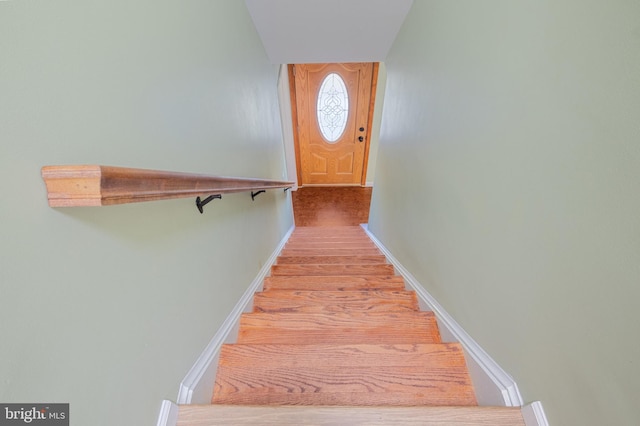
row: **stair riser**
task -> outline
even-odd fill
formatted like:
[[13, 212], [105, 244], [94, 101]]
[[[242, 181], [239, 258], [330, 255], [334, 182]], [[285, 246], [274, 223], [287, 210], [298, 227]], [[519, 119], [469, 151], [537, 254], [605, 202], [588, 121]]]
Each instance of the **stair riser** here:
[[271, 269], [271, 275], [276, 276], [281, 275], [285, 276], [298, 275], [314, 275], [316, 276], [329, 275], [394, 275], [394, 269], [392, 265], [388, 264], [356, 265], [316, 265], [306, 264], [304, 265], [274, 265]]
[[349, 249], [352, 250], [373, 250], [378, 248], [372, 243], [362, 242], [342, 242], [338, 243], [316, 242], [305, 242], [303, 243], [287, 243], [284, 247], [285, 250], [317, 249], [328, 250], [340, 249], [341, 250]]
[[441, 343], [435, 316], [430, 312], [398, 312], [396, 313], [356, 313], [344, 314], [336, 313], [331, 315], [298, 313], [257, 313], [243, 314], [241, 318], [238, 343], [311, 344], [330, 343], [334, 344], [365, 343], [405, 344], [418, 343]]
[[345, 235], [337, 236], [296, 236], [294, 235], [289, 238], [288, 242], [291, 243], [324, 242], [329, 243], [352, 242], [361, 242], [368, 243], [373, 242], [366, 236], [343, 236]]
[[376, 372], [362, 369], [350, 369], [337, 375], [330, 369], [308, 372], [292, 383], [291, 376], [287, 369], [275, 370], [229, 369], [223, 366], [221, 372], [227, 379], [216, 383], [213, 403], [230, 404], [305, 405], [373, 406], [377, 405], [400, 406], [414, 406], [418, 405], [439, 406], [453, 405], [460, 406], [471, 406], [477, 404], [465, 372], [448, 371], [442, 374], [422, 374], [411, 369], [406, 371], [389, 370]]
[[438, 332], [430, 329], [420, 330], [400, 331], [394, 327], [384, 327], [363, 329], [337, 328], [330, 330], [298, 330], [282, 329], [275, 327], [253, 328], [247, 327], [239, 333], [237, 340], [239, 344], [344, 344], [352, 343], [365, 344], [410, 344], [414, 343], [423, 344], [437, 343], [441, 341]]
[[343, 290], [349, 291], [356, 290], [386, 289], [395, 290], [401, 290], [405, 289], [405, 283], [401, 276], [377, 276], [279, 276], [267, 277], [264, 281], [264, 290], [328, 290], [326, 291]]
[[311, 344], [307, 345], [229, 344], [223, 345], [220, 355], [219, 365], [229, 367], [254, 367], [259, 365], [263, 368], [285, 367], [299, 369], [327, 367], [327, 360], [331, 360], [331, 366], [344, 368], [349, 367], [377, 366], [392, 367], [414, 367], [425, 369], [463, 368], [465, 364], [464, 354], [460, 345], [456, 343], [441, 343], [439, 344], [407, 344], [401, 345], [351, 344], [333, 345]]
[[338, 312], [382, 312], [415, 311], [419, 310], [416, 293], [405, 291], [362, 291], [358, 292], [340, 291], [333, 292], [325, 291], [282, 291], [274, 290], [254, 294], [254, 312], [323, 312], [327, 313]]
[[362, 227], [352, 227], [348, 228], [338, 227], [329, 227], [315, 228], [309, 227], [305, 229], [301, 228], [295, 228], [293, 234], [314, 235], [331, 235], [354, 234], [367, 235]]
[[280, 256], [286, 257], [305, 256], [379, 256], [383, 254], [377, 249], [285, 249], [281, 251]]
[[342, 303], [331, 303], [324, 306], [312, 305], [303, 305], [292, 303], [287, 303], [280, 305], [274, 305], [262, 303], [254, 306], [253, 312], [268, 312], [291, 313], [322, 313], [326, 314], [354, 312], [411, 312], [419, 310], [413, 303], [383, 302], [376, 302], [375, 304], [360, 302], [344, 302]]
[[369, 314], [361, 313], [345, 314], [323, 315], [311, 314], [305, 315], [283, 314], [253, 313], [243, 313], [240, 320], [240, 326], [262, 326], [269, 324], [284, 326], [291, 328], [301, 327], [308, 328], [311, 326], [318, 327], [349, 326], [383, 326], [394, 325], [400, 327], [410, 327], [413, 325], [430, 325], [436, 321], [434, 312], [424, 312], [401, 313], [386, 313]]
[[280, 255], [277, 260], [277, 264], [386, 264], [387, 262], [386, 258], [381, 255], [367, 256], [363, 255], [339, 256], [284, 256]]

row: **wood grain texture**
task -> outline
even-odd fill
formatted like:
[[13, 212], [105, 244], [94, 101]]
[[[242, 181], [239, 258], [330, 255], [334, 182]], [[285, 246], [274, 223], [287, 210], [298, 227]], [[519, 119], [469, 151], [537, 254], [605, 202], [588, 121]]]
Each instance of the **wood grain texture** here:
[[339, 290], [349, 291], [356, 290], [367, 290], [382, 289], [401, 290], [405, 288], [405, 284], [403, 278], [399, 276], [389, 275], [385, 276], [381, 275], [371, 275], [367, 276], [277, 276], [267, 277], [264, 281], [264, 290], [328, 290], [332, 291]]
[[307, 227], [297, 226], [293, 232], [292, 237], [296, 236], [317, 237], [351, 236], [361, 236], [366, 237], [367, 235], [361, 227], [362, 226], [340, 226], [318, 227], [313, 226], [311, 227]]
[[409, 291], [386, 291], [382, 290], [364, 291], [304, 291], [270, 290], [254, 294], [253, 312], [302, 312], [309, 313], [354, 312], [385, 312], [408, 311], [419, 311], [418, 302], [415, 292]]
[[297, 249], [288, 249], [286, 248], [281, 251], [280, 256], [286, 257], [303, 256], [373, 256], [382, 254], [377, 248], [369, 249], [371, 248], [363, 249], [338, 249], [334, 248], [316, 249], [311, 248]]
[[[420, 312], [415, 292], [405, 290], [403, 278], [394, 275], [393, 268], [380, 253], [363, 254], [347, 246], [373, 244], [360, 228], [352, 227], [343, 231], [339, 228], [329, 228], [320, 231], [309, 228], [298, 228], [271, 271], [271, 276], [264, 280], [263, 291], [254, 295], [253, 312], [242, 314], [236, 344], [224, 345], [220, 354], [212, 402], [216, 404], [273, 405], [404, 406], [473, 406], [477, 403], [460, 344], [442, 343], [434, 312]], [[312, 254], [308, 251], [319, 251], [330, 254]], [[308, 246], [325, 245], [320, 248]]]
[[321, 242], [307, 241], [294, 243], [296, 242], [287, 243], [284, 248], [288, 250], [309, 249], [350, 249], [354, 250], [367, 249], [378, 249], [372, 242], [363, 241], [351, 242], [327, 242], [325, 241]]
[[[297, 234], [305, 233], [318, 234], [323, 234], [339, 232], [339, 233], [356, 232], [360, 234], [364, 232], [360, 225], [353, 225], [351, 226], [296, 226], [294, 232]], [[329, 191], [338, 190], [342, 188], [324, 188]]]
[[391, 264], [332, 264], [328, 265], [322, 264], [286, 264], [284, 265], [272, 265], [271, 272], [271, 276], [284, 275], [373, 275], [394, 275], [394, 269]]
[[246, 313], [241, 316], [238, 343], [253, 344], [260, 343], [297, 344], [320, 343], [363, 343], [384, 344], [440, 343], [441, 339], [434, 315], [430, 312], [399, 312], [345, 313], [339, 312], [330, 314], [318, 313]]
[[78, 166], [44, 166], [41, 172], [47, 188], [49, 205], [53, 207], [98, 206], [209, 195], [292, 187], [294, 182], [289, 182], [259, 179], [236, 178], [153, 170], [93, 165], [80, 165]]
[[334, 228], [338, 226], [353, 226], [368, 222], [372, 188], [352, 187], [304, 187], [292, 192], [292, 198], [295, 222], [298, 231], [299, 227]]
[[370, 239], [364, 235], [359, 235], [355, 234], [351, 235], [303, 235], [299, 234], [297, 235], [293, 235], [289, 238], [288, 242], [293, 244], [298, 243], [312, 243], [310, 242], [319, 243], [323, 242], [328, 243], [338, 243], [342, 242], [349, 243], [353, 243], [364, 242], [369, 243]]
[[229, 425], [244, 426], [254, 425], [275, 426], [298, 426], [302, 425], [333, 426], [347, 425], [352, 426], [525, 426], [520, 408], [502, 407], [372, 407], [280, 406], [197, 405], [196, 405], [181, 405], [177, 426], [225, 426]]
[[356, 367], [340, 368], [326, 363], [325, 367], [309, 368], [282, 367], [269, 369], [256, 366], [252, 368], [230, 367], [220, 367], [214, 393], [213, 403], [288, 405], [394, 405], [405, 406], [426, 405], [439, 406], [454, 405], [458, 406], [477, 405], [466, 371], [462, 369], [447, 368], [442, 370], [432, 369], [418, 369], [414, 367]]
[[[297, 225], [291, 235], [302, 236], [317, 237], [338, 235], [353, 236], [365, 236], [367, 235], [360, 225], [348, 226], [299, 226]], [[325, 188], [330, 191], [336, 190], [336, 188]]]
[[225, 403], [244, 403], [251, 399], [267, 404], [291, 404], [312, 402], [321, 405], [377, 405], [383, 403], [389, 405], [447, 405], [453, 403], [457, 405], [476, 405], [462, 350], [458, 344], [404, 345], [325, 345], [311, 344], [307, 345], [225, 345], [221, 353], [214, 402]]
[[282, 255], [277, 258], [277, 264], [386, 264], [387, 262], [386, 257], [382, 255], [356, 255], [340, 256], [336, 255], [332, 256], [284, 256]]
[[305, 366], [311, 368], [326, 366], [329, 359], [333, 365], [344, 367], [373, 366], [393, 366], [431, 368], [465, 367], [464, 353], [459, 343], [441, 343], [439, 344], [308, 344], [304, 345], [260, 344], [226, 344], [222, 346], [219, 365], [229, 367], [250, 367], [259, 365], [265, 368], [288, 366]]

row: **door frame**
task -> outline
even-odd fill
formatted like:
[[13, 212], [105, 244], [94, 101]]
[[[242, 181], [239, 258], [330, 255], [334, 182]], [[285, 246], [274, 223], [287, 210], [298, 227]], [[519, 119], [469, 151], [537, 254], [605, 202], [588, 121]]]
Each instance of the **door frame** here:
[[[287, 64], [288, 74], [291, 108], [291, 115], [293, 130], [293, 137], [296, 165], [296, 173], [298, 185], [302, 187], [301, 161], [298, 128], [298, 120], [297, 101], [295, 85], [295, 64]], [[373, 65], [370, 92], [370, 99], [369, 103], [365, 146], [362, 175], [360, 181], [360, 185], [364, 187], [367, 183], [366, 178], [370, 152], [370, 144], [374, 115], [374, 111], [378, 80], [379, 62], [374, 62]]]

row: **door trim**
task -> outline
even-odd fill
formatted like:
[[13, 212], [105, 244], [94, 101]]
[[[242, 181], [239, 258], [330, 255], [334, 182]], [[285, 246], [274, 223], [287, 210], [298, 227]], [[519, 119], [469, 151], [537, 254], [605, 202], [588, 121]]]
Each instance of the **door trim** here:
[[299, 137], [298, 126], [297, 100], [295, 86], [295, 65], [290, 63], [287, 67], [288, 71], [289, 88], [291, 107], [291, 115], [292, 121], [294, 148], [295, 152], [297, 185], [300, 186], [302, 182], [302, 177], [300, 157]]
[[[371, 134], [373, 126], [374, 111], [377, 89], [379, 66], [379, 62], [373, 62], [372, 73], [366, 135], [362, 173], [360, 181], [361, 186], [366, 186], [366, 181], [370, 150], [370, 146]], [[288, 70], [290, 98], [291, 102], [291, 115], [294, 135], [293, 136], [296, 160], [296, 173], [298, 185], [302, 187], [302, 177], [298, 125], [298, 121], [297, 100], [295, 86], [295, 64], [288, 64], [287, 68]], [[330, 185], [333, 186], [355, 186], [347, 183], [347, 185]], [[306, 186], [327, 186], [325, 185], [311, 185], [307, 184]]]
[[367, 138], [365, 148], [361, 181], [361, 186], [366, 186], [366, 181], [369, 158], [372, 133], [372, 129], [374, 114], [375, 102], [377, 90], [379, 63], [375, 62], [373, 65], [370, 93], [370, 102], [368, 115], [366, 132]]

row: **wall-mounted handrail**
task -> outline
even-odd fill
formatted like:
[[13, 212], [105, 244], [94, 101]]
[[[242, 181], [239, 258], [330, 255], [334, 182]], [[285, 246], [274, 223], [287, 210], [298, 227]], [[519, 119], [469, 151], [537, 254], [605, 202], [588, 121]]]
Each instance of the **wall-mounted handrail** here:
[[47, 188], [49, 206], [54, 207], [99, 206], [199, 196], [204, 196], [282, 188], [289, 188], [293, 186], [293, 182], [245, 178], [226, 177], [176, 172], [94, 165], [70, 165], [66, 166], [46, 166], [42, 168], [42, 175]]

